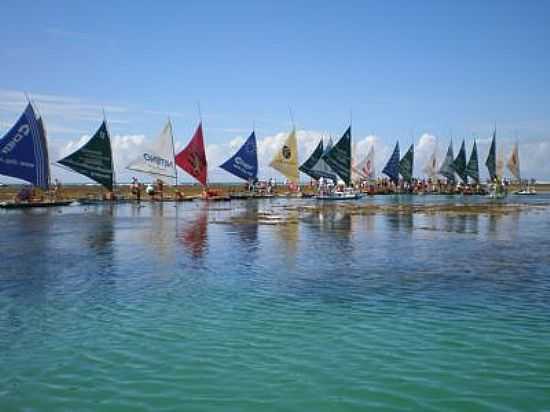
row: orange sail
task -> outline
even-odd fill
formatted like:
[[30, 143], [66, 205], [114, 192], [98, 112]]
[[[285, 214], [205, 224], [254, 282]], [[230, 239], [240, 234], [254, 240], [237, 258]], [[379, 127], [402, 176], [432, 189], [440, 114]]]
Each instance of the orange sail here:
[[205, 151], [202, 127], [202, 123], [199, 123], [196, 131], [188, 145], [180, 152], [175, 156], [175, 161], [178, 166], [200, 182], [205, 187], [207, 183], [207, 163]]

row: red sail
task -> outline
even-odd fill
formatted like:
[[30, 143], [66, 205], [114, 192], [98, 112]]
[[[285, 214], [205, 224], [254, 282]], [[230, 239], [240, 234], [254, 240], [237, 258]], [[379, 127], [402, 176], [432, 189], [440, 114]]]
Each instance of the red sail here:
[[199, 125], [189, 144], [180, 152], [176, 155], [175, 160], [176, 164], [181, 168], [200, 182], [204, 186], [206, 186], [207, 180], [207, 163], [204, 146], [202, 123], [199, 123]]

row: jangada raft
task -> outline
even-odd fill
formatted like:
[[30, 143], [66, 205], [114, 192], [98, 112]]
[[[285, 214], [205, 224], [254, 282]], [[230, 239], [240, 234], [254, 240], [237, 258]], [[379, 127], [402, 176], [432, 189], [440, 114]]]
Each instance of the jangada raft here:
[[50, 185], [50, 176], [49, 161], [46, 132], [42, 117], [37, 115], [33, 105], [29, 102], [25, 110], [15, 124], [0, 140], [0, 174], [23, 180], [31, 184], [33, 188], [23, 188], [14, 202], [6, 202], [0, 203], [0, 208], [9, 209], [64, 206], [70, 204], [70, 201], [37, 200], [33, 195], [35, 187], [48, 192]]
[[[338, 142], [323, 153], [317, 163], [318, 166], [319, 161], [323, 161], [326, 166], [323, 173], [330, 173], [330, 175], [322, 174], [321, 177], [325, 177], [335, 181], [340, 178], [343, 184], [330, 188], [320, 183], [319, 192], [315, 198], [319, 200], [355, 200], [362, 197], [361, 193], [350, 187], [352, 179], [352, 161], [351, 138], [351, 125]], [[319, 169], [314, 167], [309, 172], [318, 173]], [[302, 170], [308, 169], [302, 165]]]

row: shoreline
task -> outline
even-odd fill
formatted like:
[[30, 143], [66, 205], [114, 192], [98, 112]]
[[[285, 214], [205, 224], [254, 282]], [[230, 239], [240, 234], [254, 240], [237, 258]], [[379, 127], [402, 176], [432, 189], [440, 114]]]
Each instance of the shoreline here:
[[[60, 193], [56, 199], [61, 201], [68, 200], [101, 200], [106, 190], [99, 185], [73, 184], [62, 186]], [[224, 195], [229, 195], [246, 192], [248, 185], [240, 183], [212, 183], [208, 188], [217, 191]], [[21, 184], [13, 184], [0, 187], [0, 202], [9, 202], [13, 200], [15, 196], [23, 185]], [[202, 186], [195, 184], [178, 184], [177, 189], [187, 197], [200, 197], [202, 190]], [[120, 199], [129, 200], [134, 199], [129, 185], [116, 186], [115, 192]], [[290, 191], [287, 186], [281, 184], [275, 187], [273, 194], [276, 196], [282, 196], [289, 195]], [[164, 197], [166, 200], [175, 198], [176, 191], [176, 187], [172, 186], [165, 186]], [[532, 187], [539, 193], [550, 193], [550, 184], [536, 184]], [[457, 196], [452, 194], [436, 193], [400, 193], [406, 195], [440, 195]], [[313, 187], [306, 183], [302, 186], [302, 192], [306, 194], [313, 194]], [[154, 201], [146, 193], [142, 192], [141, 201], [146, 202]], [[509, 188], [509, 195], [519, 189], [519, 185], [511, 185]], [[385, 196], [399, 193], [375, 193], [374, 196]], [[38, 195], [47, 198], [47, 194], [41, 191], [37, 190]]]

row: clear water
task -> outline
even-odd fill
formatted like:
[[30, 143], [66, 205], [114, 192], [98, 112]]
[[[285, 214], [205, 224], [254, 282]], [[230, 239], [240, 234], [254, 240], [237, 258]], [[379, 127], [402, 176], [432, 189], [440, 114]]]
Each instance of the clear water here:
[[[0, 411], [97, 410], [277, 411], [452, 410], [536, 411], [550, 409], [550, 209], [501, 216], [477, 215], [399, 215], [349, 216], [336, 209], [301, 214], [299, 222], [285, 225], [261, 225], [253, 219], [260, 212], [285, 213], [285, 200], [204, 205], [199, 203], [177, 205], [66, 207], [58, 210], [0, 211]], [[484, 200], [424, 196], [412, 198], [380, 197], [363, 202], [455, 202]], [[550, 203], [550, 197], [539, 196], [521, 201]], [[228, 218], [242, 218], [239, 224], [227, 224]]]

